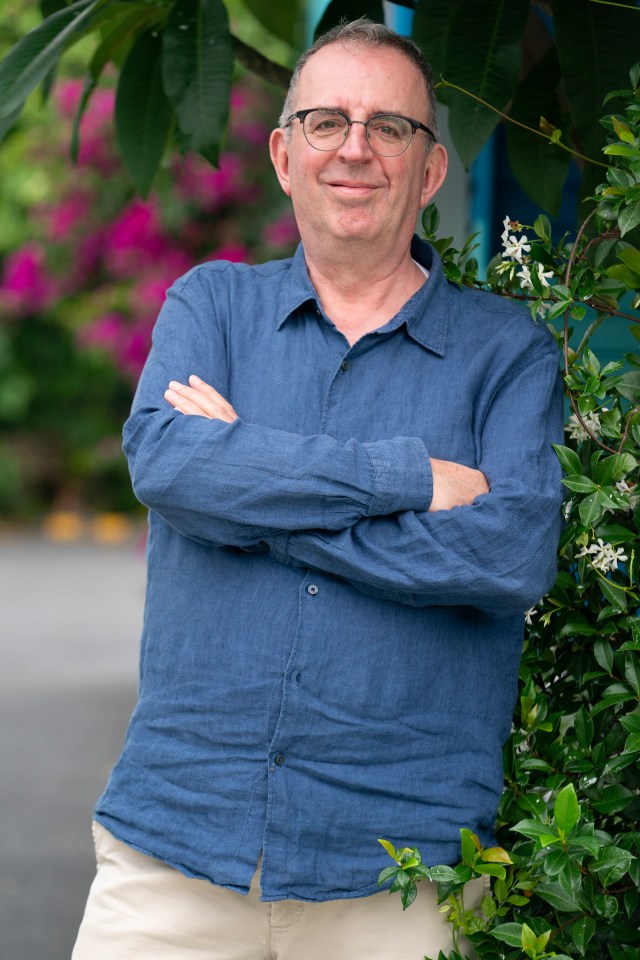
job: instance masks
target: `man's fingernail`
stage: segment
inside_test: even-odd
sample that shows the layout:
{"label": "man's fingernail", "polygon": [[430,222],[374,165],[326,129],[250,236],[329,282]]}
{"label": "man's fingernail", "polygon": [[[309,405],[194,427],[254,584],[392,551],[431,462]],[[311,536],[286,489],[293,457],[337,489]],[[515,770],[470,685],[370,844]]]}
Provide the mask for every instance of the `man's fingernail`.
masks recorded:
{"label": "man's fingernail", "polygon": [[191,382],[195,382],[199,383],[201,382],[199,377],[193,374],[189,376],[189,381]]}

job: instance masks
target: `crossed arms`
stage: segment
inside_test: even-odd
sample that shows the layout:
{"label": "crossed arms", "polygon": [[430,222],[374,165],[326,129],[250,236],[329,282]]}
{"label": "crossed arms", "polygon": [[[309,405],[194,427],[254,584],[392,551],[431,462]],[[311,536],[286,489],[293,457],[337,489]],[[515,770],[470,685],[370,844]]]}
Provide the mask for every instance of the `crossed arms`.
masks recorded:
{"label": "crossed arms", "polygon": [[[432,495],[428,510],[432,512],[470,504],[480,495],[488,493],[489,489],[485,476],[479,470],[451,461],[430,458],[432,477]],[[211,386],[195,375],[191,375],[187,385],[172,380],[163,396],[174,409],[185,415],[195,415],[231,423],[237,419],[237,414],[229,402]]]}
{"label": "crossed arms", "polygon": [[[545,345],[514,367],[493,399],[483,425],[482,455],[478,471],[446,460],[431,460],[422,441],[414,437],[397,437],[370,442],[340,442],[323,433],[307,436],[244,421],[218,391],[189,375],[194,369],[206,369],[214,385],[228,382],[226,332],[178,288],[171,293],[154,331],[154,345],[124,431],[133,487],[139,499],[183,535],[203,544],[267,551],[278,562],[340,576],[362,592],[410,605],[468,605],[496,616],[520,615],[553,584],[561,500],[560,471],[549,443],[561,426],[556,353]],[[505,424],[513,424],[515,406],[518,410],[517,428],[510,429],[517,442],[504,444]]]}

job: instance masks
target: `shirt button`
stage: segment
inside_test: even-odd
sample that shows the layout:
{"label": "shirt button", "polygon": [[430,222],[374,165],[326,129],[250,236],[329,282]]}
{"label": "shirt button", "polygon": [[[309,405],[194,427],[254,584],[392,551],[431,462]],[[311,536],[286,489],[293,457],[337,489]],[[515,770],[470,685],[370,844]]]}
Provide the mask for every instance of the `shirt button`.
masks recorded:
{"label": "shirt button", "polygon": [[349,361],[347,360],[343,360],[340,366],[342,371],[347,371],[349,368]]}
{"label": "shirt button", "polygon": [[307,588],[307,591],[309,595],[314,596],[318,594],[319,590],[318,586],[314,584],[310,584]]}
{"label": "shirt button", "polygon": [[282,766],[285,762],[285,756],[280,753],[275,756],[275,762],[277,765]]}

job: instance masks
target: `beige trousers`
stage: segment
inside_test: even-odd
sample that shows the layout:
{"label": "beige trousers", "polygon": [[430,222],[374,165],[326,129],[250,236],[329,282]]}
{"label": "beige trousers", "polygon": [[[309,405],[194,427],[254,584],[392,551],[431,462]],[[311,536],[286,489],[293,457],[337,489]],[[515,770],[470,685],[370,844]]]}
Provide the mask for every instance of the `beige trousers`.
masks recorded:
{"label": "beige trousers", "polygon": [[[93,824],[98,867],[71,960],[291,960],[422,960],[426,955],[435,959],[441,949],[446,954],[452,947],[450,929],[436,903],[435,890],[429,883],[421,885],[415,903],[403,913],[399,895],[382,892],[362,898],[311,903],[296,901],[261,902],[257,871],[248,896],[203,881],[189,878],[160,861],[139,853],[116,839],[98,823]],[[476,900],[484,891],[478,885]]]}

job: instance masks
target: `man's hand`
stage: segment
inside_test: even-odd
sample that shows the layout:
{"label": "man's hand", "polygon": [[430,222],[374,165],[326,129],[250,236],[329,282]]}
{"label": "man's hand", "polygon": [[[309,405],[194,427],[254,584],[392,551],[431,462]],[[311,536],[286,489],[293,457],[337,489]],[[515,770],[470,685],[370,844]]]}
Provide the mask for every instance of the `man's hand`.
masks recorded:
{"label": "man's hand", "polygon": [[237,419],[237,415],[231,404],[212,387],[195,375],[191,375],[187,385],[174,381],[169,382],[169,388],[165,391],[164,396],[168,403],[176,410],[186,415],[195,415],[227,422],[232,422]]}
{"label": "man's hand", "polygon": [[433,478],[433,494],[429,512],[452,509],[453,507],[471,504],[476,497],[489,492],[489,487],[484,474],[480,471],[455,462],[430,458]]}

